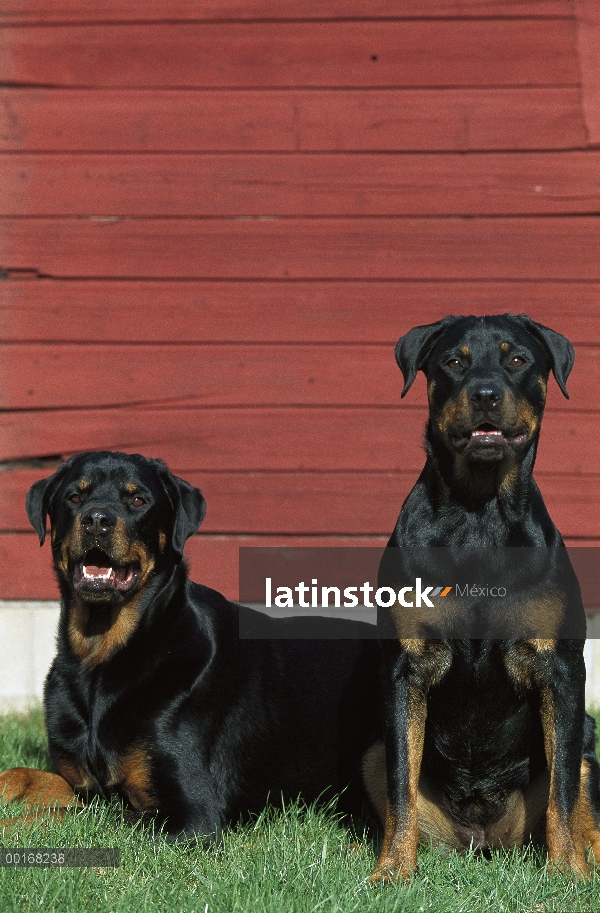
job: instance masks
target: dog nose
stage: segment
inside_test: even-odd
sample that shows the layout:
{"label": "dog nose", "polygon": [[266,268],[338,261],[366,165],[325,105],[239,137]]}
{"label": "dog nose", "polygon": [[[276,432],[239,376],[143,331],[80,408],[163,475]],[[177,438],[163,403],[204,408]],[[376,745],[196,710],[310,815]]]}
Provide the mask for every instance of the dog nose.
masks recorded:
{"label": "dog nose", "polygon": [[109,510],[102,508],[94,508],[87,511],[81,518],[81,522],[85,532],[93,534],[97,536],[106,534],[116,525],[117,519]]}
{"label": "dog nose", "polygon": [[479,385],[470,392],[469,398],[471,403],[478,411],[487,412],[496,409],[501,402],[503,397],[503,393],[500,387],[493,383],[487,383]]}

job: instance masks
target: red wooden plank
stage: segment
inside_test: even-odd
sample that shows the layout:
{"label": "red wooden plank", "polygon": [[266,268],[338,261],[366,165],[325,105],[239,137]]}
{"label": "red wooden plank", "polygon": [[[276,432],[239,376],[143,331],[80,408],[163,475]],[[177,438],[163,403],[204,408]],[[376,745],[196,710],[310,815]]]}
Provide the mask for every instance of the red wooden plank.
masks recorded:
{"label": "red wooden plank", "polygon": [[600,284],[573,282],[254,282],[137,281],[15,280],[0,282],[0,338],[6,341],[72,342],[76,325],[78,342],[176,342],[383,343],[390,346],[411,326],[440,319],[448,313],[461,314],[528,313],[531,317],[562,332],[575,343],[600,344]]}
{"label": "red wooden plank", "polygon": [[579,65],[581,76],[582,105],[587,131],[589,145],[600,145],[600,8],[596,0],[575,0],[575,8],[577,19],[577,36]]}
{"label": "red wooden plank", "polygon": [[0,599],[27,599],[56,600],[60,599],[55,577],[52,570],[50,549],[43,550],[39,548],[39,541],[37,536],[26,533],[0,534]]}
{"label": "red wooden plank", "polygon": [[255,23],[120,25],[9,28],[3,35],[4,50],[0,63],[0,81],[22,84],[91,87],[201,87],[354,86],[486,86],[577,85],[578,79],[574,26],[569,20],[469,20],[370,22]]}
{"label": "red wooden plank", "polygon": [[277,0],[203,0],[202,5],[195,0],[129,0],[126,6],[119,0],[88,0],[83,4],[78,0],[53,0],[52,5],[45,0],[4,0],[0,17],[0,22],[67,22],[152,21],[166,19],[170,21],[281,19],[315,19],[420,17],[424,18],[449,17],[479,17],[483,16],[570,17],[573,11],[569,0],[371,0],[367,3],[363,0],[296,0],[291,8]]}
{"label": "red wooden plank", "polygon": [[585,133],[578,88],[455,89],[332,91],[297,90],[243,91],[198,90],[194,91],[71,90],[5,88],[0,91],[0,150],[37,151],[299,151],[407,151],[559,149],[585,146]]}
{"label": "red wooden plank", "polygon": [[[188,472],[185,479],[201,489],[209,505],[202,533],[237,534],[268,534],[389,535],[395,523],[400,507],[416,480],[414,472],[346,473],[216,473]],[[591,537],[600,535],[600,487],[599,478],[535,473],[551,515],[566,537]],[[0,473],[0,531],[31,531],[24,508],[26,492],[34,482],[49,475],[50,469],[40,470],[20,470]]]}
{"label": "red wooden plank", "polygon": [[[353,470],[419,471],[425,460],[421,445],[421,432],[427,416],[423,408],[404,405],[396,407],[340,407],[163,409],[129,408],[27,411],[23,413],[0,413],[0,460],[15,460],[72,453],[83,450],[114,449],[160,457],[182,475],[191,470],[235,471],[302,470],[340,471]],[[537,464],[538,471],[555,471],[558,465],[567,474],[600,474],[600,452],[597,447],[598,413],[569,410],[547,410]]]}
{"label": "red wooden plank", "polygon": [[[191,579],[220,591],[228,598],[234,600],[238,599],[239,565],[239,548],[255,546],[324,547],[373,547],[383,549],[389,537],[358,537],[242,536],[214,536],[201,534],[191,538],[186,545],[185,552],[189,562]],[[0,567],[3,572],[0,576],[0,599],[25,599],[58,600],[59,594],[51,564],[51,555],[48,545],[41,549],[36,534],[20,533],[0,534]],[[26,573],[14,573],[24,567],[28,569]]]}
{"label": "red wooden plank", "polygon": [[378,155],[337,154],[331,155],[176,155],[166,154],[136,155],[5,155],[0,158],[1,216],[90,215],[171,216],[259,215],[316,216],[407,215],[480,215],[594,213],[600,210],[600,152],[541,153]]}
{"label": "red wooden plank", "polygon": [[[0,384],[0,409],[12,410],[144,405],[148,406],[331,405],[372,406],[397,405],[402,384],[390,341],[388,345],[366,346],[321,344],[317,346],[259,345],[145,345],[15,344],[0,346],[2,377]],[[600,385],[600,348],[585,347],[578,352],[576,367],[569,381],[569,411],[595,409]],[[419,387],[412,404],[426,405],[424,389]],[[548,405],[556,405],[559,400],[552,398]]]}
{"label": "red wooden plank", "polygon": [[536,478],[547,507],[552,518],[565,538],[598,538],[600,534],[600,505],[596,502],[600,496],[600,485],[587,485],[583,477],[568,476],[561,474],[545,474],[537,472]]}
{"label": "red wooden plank", "polygon": [[31,270],[54,277],[289,279],[516,279],[600,279],[600,219],[584,216],[545,218],[308,219],[304,220],[270,218],[143,220],[116,217],[81,219],[0,219],[0,266],[7,270]]}

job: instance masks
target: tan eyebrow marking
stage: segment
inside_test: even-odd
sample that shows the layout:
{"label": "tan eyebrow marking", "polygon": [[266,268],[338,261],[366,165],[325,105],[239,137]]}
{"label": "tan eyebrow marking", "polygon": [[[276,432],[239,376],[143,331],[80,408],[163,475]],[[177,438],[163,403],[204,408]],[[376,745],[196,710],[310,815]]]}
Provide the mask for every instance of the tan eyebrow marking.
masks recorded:
{"label": "tan eyebrow marking", "polygon": [[500,348],[502,352],[507,352],[511,349],[511,344],[505,341],[500,344]]}
{"label": "tan eyebrow marking", "polygon": [[78,481],[77,486],[80,491],[84,491],[90,487],[90,482],[86,480],[82,479],[83,480]]}
{"label": "tan eyebrow marking", "polygon": [[136,483],[132,482],[127,482],[124,487],[127,492],[132,493],[136,491],[138,487]]}
{"label": "tan eyebrow marking", "polygon": [[467,357],[471,354],[469,346],[465,345],[459,349],[459,354],[463,356],[463,357]]}

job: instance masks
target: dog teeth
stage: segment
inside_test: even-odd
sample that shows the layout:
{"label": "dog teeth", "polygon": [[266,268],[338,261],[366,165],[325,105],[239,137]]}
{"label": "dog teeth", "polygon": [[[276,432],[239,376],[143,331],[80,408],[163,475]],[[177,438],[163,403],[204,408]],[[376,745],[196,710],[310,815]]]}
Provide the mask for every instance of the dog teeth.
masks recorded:
{"label": "dog teeth", "polygon": [[113,572],[112,568],[101,569],[97,569],[97,573],[92,573],[88,572],[88,568],[86,566],[82,566],[82,572],[84,577],[88,579],[95,579],[108,580],[111,576]]}

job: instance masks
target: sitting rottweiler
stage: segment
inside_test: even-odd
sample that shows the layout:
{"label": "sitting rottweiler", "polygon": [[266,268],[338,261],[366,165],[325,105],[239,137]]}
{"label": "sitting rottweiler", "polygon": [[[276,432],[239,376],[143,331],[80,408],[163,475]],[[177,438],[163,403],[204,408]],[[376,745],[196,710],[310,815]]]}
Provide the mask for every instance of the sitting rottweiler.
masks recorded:
{"label": "sitting rottweiler", "polygon": [[43,545],[49,514],[53,559],[62,598],[56,656],[45,684],[44,701],[50,753],[56,774],[18,768],[0,775],[0,794],[36,805],[63,807],[80,797],[119,795],[137,812],[155,815],[171,838],[214,837],[248,812],[260,812],[268,800],[317,799],[327,791],[341,793],[340,810],[360,817],[365,796],[360,770],[362,753],[379,738],[379,651],[376,640],[362,640],[371,626],[338,619],[273,619],[228,601],[218,592],[190,581],[182,555],[185,540],[198,530],[206,510],[200,491],[172,475],[162,462],[137,455],[95,451],[73,457],[52,476],[33,485],[27,497],[27,513]]}
{"label": "sitting rottweiler", "polygon": [[[520,314],[484,317],[452,317],[410,330],[396,345],[396,358],[405,378],[404,397],[420,369],[426,374],[430,413],[425,433],[426,465],[406,500],[380,567],[380,583],[400,590],[393,606],[379,610],[378,623],[384,662],[383,685],[385,744],[371,750],[365,762],[365,780],[385,826],[384,844],[372,880],[409,878],[416,865],[419,839],[461,850],[471,846],[486,854],[495,847],[518,846],[531,839],[546,843],[551,864],[587,876],[587,848],[600,860],[600,780],[594,722],[584,711],[584,660],[585,618],[579,587],[559,533],[550,518],[532,476],[550,369],[566,397],[565,384],[575,357],[568,339]],[[486,553],[478,566],[481,576],[494,573],[494,557],[504,579],[506,599],[494,601],[483,587],[447,595],[461,566],[460,554]]]}

